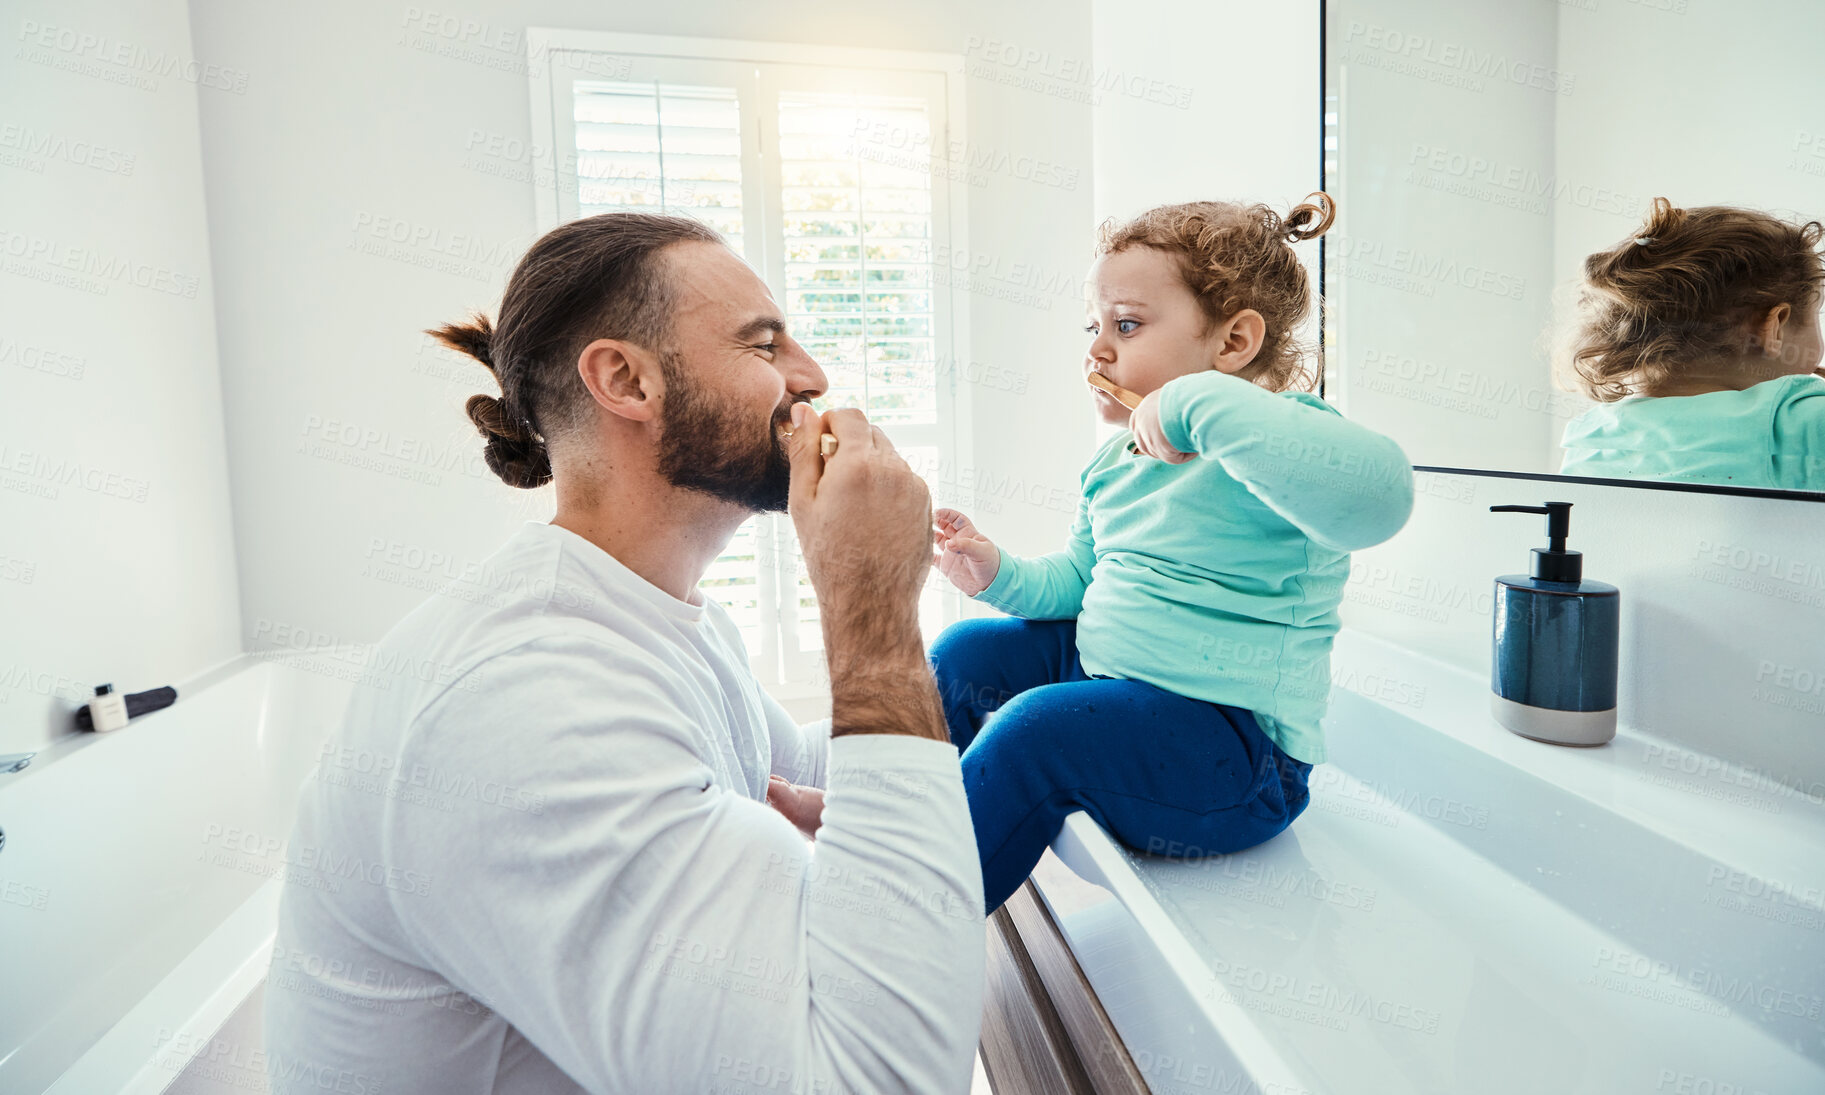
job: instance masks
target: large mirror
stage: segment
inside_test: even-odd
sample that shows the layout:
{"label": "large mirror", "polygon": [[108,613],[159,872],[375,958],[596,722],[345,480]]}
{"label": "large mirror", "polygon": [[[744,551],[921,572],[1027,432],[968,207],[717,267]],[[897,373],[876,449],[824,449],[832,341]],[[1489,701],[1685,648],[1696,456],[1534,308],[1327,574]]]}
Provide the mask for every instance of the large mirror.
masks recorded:
{"label": "large mirror", "polygon": [[1417,465],[1764,490],[1825,492],[1825,372],[1820,371],[1818,226],[1825,217],[1825,74],[1815,57],[1825,38],[1825,6],[1805,0],[1574,0],[1465,5],[1442,0],[1333,0],[1326,7],[1325,124],[1327,189],[1340,199],[1340,230],[1326,241],[1328,396],[1353,417],[1397,438]]}

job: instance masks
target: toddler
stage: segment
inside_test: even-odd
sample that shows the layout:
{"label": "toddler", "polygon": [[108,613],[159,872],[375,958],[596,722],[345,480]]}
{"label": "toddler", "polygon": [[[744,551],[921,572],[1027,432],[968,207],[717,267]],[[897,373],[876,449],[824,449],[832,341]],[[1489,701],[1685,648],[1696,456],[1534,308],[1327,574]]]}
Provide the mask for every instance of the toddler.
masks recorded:
{"label": "toddler", "polygon": [[1320,193],[1282,218],[1264,205],[1205,202],[1165,206],[1101,230],[1087,288],[1089,343],[1076,384],[1093,371],[1143,397],[1135,410],[1085,385],[1103,422],[1125,426],[1098,448],[1081,474],[1081,499],[1063,551],[1025,559],[997,547],[956,509],[935,510],[935,565],[964,592],[1008,615],[960,621],[940,635],[930,652],[953,742],[959,747],[990,912],[1020,887],[1071,811],[1083,810],[1132,850],[1174,856],[1227,854],[1265,841],[1289,825],[1305,807],[1310,767],[1326,758],[1320,724],[1329,692],[1329,653],[1352,550],[1384,542],[1402,527],[1412,507],[1412,472],[1403,450],[1385,436],[1348,421],[1311,391],[1320,379],[1292,335],[1310,310],[1310,282],[1291,245],[1323,234],[1335,216],[1332,201]]}

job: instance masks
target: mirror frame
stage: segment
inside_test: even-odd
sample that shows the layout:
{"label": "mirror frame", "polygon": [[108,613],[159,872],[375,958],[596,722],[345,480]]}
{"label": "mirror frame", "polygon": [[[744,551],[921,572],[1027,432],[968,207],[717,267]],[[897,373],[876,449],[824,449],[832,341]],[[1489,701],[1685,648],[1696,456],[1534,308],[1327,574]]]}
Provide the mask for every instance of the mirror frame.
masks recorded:
{"label": "mirror frame", "polygon": [[[1719,494],[1818,503],[1825,502],[1825,490],[1820,492],[1655,480],[1607,478],[1497,469],[1414,464],[1414,472],[1463,475],[1692,493]],[[1319,0],[1319,107],[1316,119],[1316,142],[1320,188],[1330,194],[1329,184],[1342,173],[1341,161],[1336,173],[1326,171],[1325,128],[1325,103],[1332,86],[1328,49],[1334,12],[1330,0]],[[1329,235],[1319,238],[1317,277],[1321,301],[1326,271],[1325,267]],[[1329,361],[1332,347],[1323,335],[1324,325],[1321,318],[1318,355],[1321,367]],[[1329,375],[1321,371],[1319,395],[1324,398]]]}

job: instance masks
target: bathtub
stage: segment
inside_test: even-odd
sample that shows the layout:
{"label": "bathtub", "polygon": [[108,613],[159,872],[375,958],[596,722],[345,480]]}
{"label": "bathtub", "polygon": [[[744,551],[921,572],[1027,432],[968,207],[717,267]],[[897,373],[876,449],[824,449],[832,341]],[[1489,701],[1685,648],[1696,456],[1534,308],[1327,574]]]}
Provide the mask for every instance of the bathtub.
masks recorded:
{"label": "bathtub", "polygon": [[278,662],[247,654],[179,687],[179,702],[107,735],[77,734],[46,747],[24,772],[0,777],[0,985],[0,1091],[9,1093],[161,1092],[194,1058],[228,1058],[239,1071],[259,1072],[258,1046],[225,1046],[211,1041],[223,1021],[265,976],[273,940],[284,853],[302,782],[355,686],[348,662],[326,657]]}

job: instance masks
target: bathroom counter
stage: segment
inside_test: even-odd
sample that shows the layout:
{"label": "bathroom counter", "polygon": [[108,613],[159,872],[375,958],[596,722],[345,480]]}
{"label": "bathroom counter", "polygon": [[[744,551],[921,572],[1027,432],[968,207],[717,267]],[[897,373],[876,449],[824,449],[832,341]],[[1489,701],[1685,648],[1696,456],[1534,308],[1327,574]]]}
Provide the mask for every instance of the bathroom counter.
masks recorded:
{"label": "bathroom counter", "polygon": [[1608,747],[1575,750],[1528,741],[1503,730],[1489,714],[1486,681],[1349,630],[1336,643],[1329,734],[1333,762],[1313,771],[1311,806],[1287,833],[1244,853],[1189,861],[1139,856],[1119,846],[1083,814],[1072,815],[1035,880],[1141,1073],[1154,1091],[1295,1093],[1825,1091],[1825,805],[1767,773],[1746,773],[1624,729]]}

